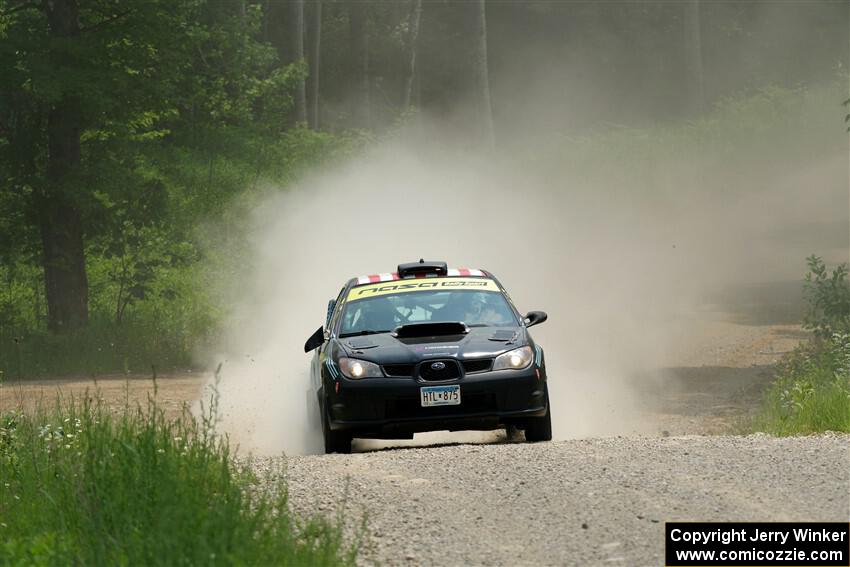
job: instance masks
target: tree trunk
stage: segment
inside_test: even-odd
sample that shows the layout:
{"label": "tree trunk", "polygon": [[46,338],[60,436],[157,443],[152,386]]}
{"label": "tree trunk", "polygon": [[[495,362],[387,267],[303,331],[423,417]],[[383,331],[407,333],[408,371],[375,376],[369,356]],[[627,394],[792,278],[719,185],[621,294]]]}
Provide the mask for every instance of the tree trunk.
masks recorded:
{"label": "tree trunk", "polygon": [[486,9],[485,0],[477,0],[475,6],[476,14],[475,21],[476,27],[474,35],[475,42],[474,71],[478,93],[478,109],[480,117],[481,138],[486,147],[491,148],[495,147],[495,140],[489,80],[487,44]]}
{"label": "tree trunk", "polygon": [[405,85],[403,103],[403,110],[408,110],[411,106],[413,87],[416,76],[416,68],[417,48],[422,8],[422,0],[412,0],[409,22],[408,49],[409,47],[408,72]]}
{"label": "tree trunk", "polygon": [[[38,211],[43,250],[42,260],[44,268],[45,288],[48,310],[48,328],[54,331],[70,331],[86,326],[88,319],[88,285],[86,272],[81,215],[73,197],[73,177],[80,164],[81,156],[80,140],[81,116],[79,101],[74,94],[65,93],[49,110],[47,127],[48,141],[48,153],[46,171],[46,186],[41,193]],[[60,70],[73,64],[69,43],[79,36],[79,16],[77,0],[52,0],[45,3],[51,38],[60,41],[51,54],[52,63]]]}
{"label": "tree trunk", "polygon": [[[304,60],[304,0],[289,0],[290,11],[291,10],[289,19],[290,27],[290,34],[292,58],[293,62],[300,62]],[[307,122],[306,99],[306,88],[304,80],[299,80],[295,87],[294,98],[293,119],[296,124],[304,124]]]}
{"label": "tree trunk", "polygon": [[371,122],[368,40],[366,27],[367,19],[367,7],[364,2],[359,1],[348,3],[349,17],[350,48],[352,53],[354,74],[353,83],[352,112],[353,126],[359,128],[370,128]]}
{"label": "tree trunk", "polygon": [[311,4],[312,9],[309,36],[309,43],[310,47],[308,55],[309,69],[308,107],[309,113],[309,124],[312,129],[319,130],[319,95],[320,73],[321,34],[322,22],[322,0],[315,0]]}
{"label": "tree trunk", "polygon": [[273,13],[271,0],[263,0],[262,23],[262,36],[263,41],[268,42],[274,45],[270,32],[270,20]]}
{"label": "tree trunk", "polygon": [[701,113],[705,107],[702,45],[700,11],[700,0],[688,0],[684,5],[685,14],[683,20],[684,26],[686,63],[689,89],[688,96],[688,106],[693,114]]}

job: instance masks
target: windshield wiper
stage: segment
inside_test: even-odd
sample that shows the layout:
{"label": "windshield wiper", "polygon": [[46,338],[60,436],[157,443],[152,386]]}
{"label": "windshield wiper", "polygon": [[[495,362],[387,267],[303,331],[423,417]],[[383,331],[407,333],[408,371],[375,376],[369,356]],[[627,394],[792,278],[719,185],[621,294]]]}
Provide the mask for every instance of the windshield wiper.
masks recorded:
{"label": "windshield wiper", "polygon": [[362,330],[360,331],[340,334],[340,338],[346,338],[356,336],[362,336],[367,335],[389,333],[389,330]]}

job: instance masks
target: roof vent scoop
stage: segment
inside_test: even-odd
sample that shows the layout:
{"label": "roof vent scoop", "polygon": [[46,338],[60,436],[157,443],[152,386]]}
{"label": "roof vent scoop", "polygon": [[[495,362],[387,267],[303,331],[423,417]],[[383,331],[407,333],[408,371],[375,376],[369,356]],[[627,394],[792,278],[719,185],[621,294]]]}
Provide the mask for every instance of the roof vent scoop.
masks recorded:
{"label": "roof vent scoop", "polygon": [[432,274],[439,276],[447,276],[448,270],[446,262],[429,261],[427,262],[420,258],[420,261],[411,263],[399,264],[397,268],[398,277],[403,278],[421,274],[425,275]]}
{"label": "roof vent scoop", "polygon": [[395,328],[392,335],[399,339],[431,337],[468,334],[469,328],[464,322],[427,322],[402,325]]}

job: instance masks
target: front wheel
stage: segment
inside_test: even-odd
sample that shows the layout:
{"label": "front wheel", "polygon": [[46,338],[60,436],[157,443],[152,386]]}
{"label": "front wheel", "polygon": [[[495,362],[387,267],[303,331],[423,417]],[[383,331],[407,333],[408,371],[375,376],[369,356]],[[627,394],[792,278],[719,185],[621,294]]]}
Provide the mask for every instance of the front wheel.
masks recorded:
{"label": "front wheel", "polygon": [[351,452],[352,437],[350,433],[346,431],[334,431],[330,428],[329,417],[325,403],[322,403],[321,409],[322,419],[322,426],[325,454],[336,453],[342,453],[347,454]]}
{"label": "front wheel", "polygon": [[538,417],[529,418],[526,423],[525,432],[526,441],[530,442],[551,441],[552,437],[551,416],[551,405],[549,401],[548,386],[546,386],[545,394],[545,398],[547,409],[545,415]]}

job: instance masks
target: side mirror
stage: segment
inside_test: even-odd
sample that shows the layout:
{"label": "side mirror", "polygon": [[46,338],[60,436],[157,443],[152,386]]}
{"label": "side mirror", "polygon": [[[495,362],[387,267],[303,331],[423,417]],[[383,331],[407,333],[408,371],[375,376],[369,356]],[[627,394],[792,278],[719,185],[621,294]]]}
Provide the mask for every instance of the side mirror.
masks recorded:
{"label": "side mirror", "polygon": [[309,352],[322,345],[324,341],[324,332],[323,327],[319,327],[317,331],[310,337],[307,340],[304,346],[305,353]]}
{"label": "side mirror", "polygon": [[526,326],[529,327],[542,323],[547,320],[548,316],[545,312],[541,311],[531,311],[527,313],[525,318]]}

